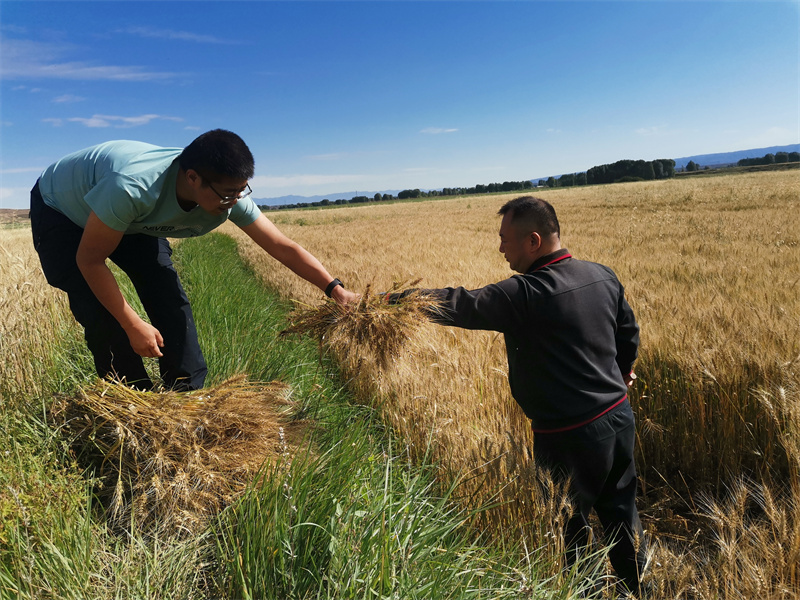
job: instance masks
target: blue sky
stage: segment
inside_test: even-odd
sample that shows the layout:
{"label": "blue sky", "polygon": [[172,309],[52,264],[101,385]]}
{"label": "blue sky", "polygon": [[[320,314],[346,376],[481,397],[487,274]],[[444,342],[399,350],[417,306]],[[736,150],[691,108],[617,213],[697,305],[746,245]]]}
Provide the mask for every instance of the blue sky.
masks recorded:
{"label": "blue sky", "polygon": [[252,184],[255,198],[463,186],[577,172],[615,160],[670,158],[800,142],[800,4],[796,1],[677,1],[358,2],[192,1],[129,2],[1,1],[0,12],[0,208],[26,207],[29,189],[42,169],[68,152],[111,139],[135,139],[180,148],[207,129],[224,128],[240,133],[256,156],[256,174]]}

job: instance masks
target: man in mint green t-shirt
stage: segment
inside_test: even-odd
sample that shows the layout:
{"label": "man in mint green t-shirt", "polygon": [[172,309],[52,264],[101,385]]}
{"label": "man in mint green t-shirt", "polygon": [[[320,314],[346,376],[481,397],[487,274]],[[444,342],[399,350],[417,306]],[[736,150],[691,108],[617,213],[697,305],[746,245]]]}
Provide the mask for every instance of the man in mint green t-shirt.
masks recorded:
{"label": "man in mint green t-shirt", "polygon": [[[111,141],[68,155],[46,169],[31,192],[31,215],[34,244],[49,284],[67,292],[72,312],[85,331],[85,337],[100,377],[112,376],[145,390],[153,387],[141,357],[158,357],[162,380],[167,387],[184,390],[202,388],[207,370],[198,342],[191,307],[170,258],[171,250],[167,237],[203,236],[229,219],[272,256],[342,304],[357,298],[334,279],[314,256],[281,233],[255,206],[248,183],[254,173],[254,158],[243,140],[231,131],[213,130],[200,136],[185,148],[163,148],[135,141]],[[105,259],[113,260],[131,279],[151,323],[142,320],[124,298]]]}

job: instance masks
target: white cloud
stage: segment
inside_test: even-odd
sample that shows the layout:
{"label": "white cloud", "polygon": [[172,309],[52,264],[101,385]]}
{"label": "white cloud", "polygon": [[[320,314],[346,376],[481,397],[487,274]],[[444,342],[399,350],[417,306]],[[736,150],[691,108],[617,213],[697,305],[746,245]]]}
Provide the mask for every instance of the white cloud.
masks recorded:
{"label": "white cloud", "polygon": [[29,33],[29,31],[27,28],[20,26],[8,24],[4,24],[0,27],[0,31],[12,33],[25,35]]}
{"label": "white cloud", "polygon": [[[89,128],[104,128],[108,127],[121,128],[127,128],[145,125],[155,120],[165,120],[181,122],[182,118],[151,114],[129,117],[96,114],[89,118],[79,117],[74,117],[65,119],[68,122],[73,122],[80,123]],[[51,123],[55,126],[61,126],[64,120],[53,118],[42,119],[43,122]]]}
{"label": "white cloud", "polygon": [[635,133],[639,135],[646,136],[660,135],[666,133],[667,133],[665,125],[656,125],[658,126],[641,127],[636,129]]}
{"label": "white cloud", "polygon": [[[42,88],[36,87],[32,88],[25,85],[16,85],[11,88],[12,91],[27,91],[31,93],[38,93],[42,91]],[[0,52],[2,49],[0,46]]]}
{"label": "white cloud", "polygon": [[53,99],[53,103],[72,103],[81,102],[87,99],[83,97],[70,94],[64,94]]}
{"label": "white cloud", "polygon": [[82,124],[90,128],[103,128],[111,126],[111,120],[101,115],[96,115],[90,118],[84,118],[76,117],[67,119],[67,121],[72,122],[77,122]]}
{"label": "white cloud", "polygon": [[312,160],[328,161],[335,160],[340,160],[345,158],[350,155],[347,153],[330,153],[326,154],[310,155],[305,158]]}
{"label": "white cloud", "polygon": [[360,182],[365,178],[361,175],[335,174],[337,175],[319,174],[297,174],[299,175],[281,176],[257,176],[252,179],[252,187],[269,188],[286,188],[290,187],[295,188],[309,186],[314,186]]}
{"label": "white cloud", "polygon": [[0,174],[5,175],[12,174],[16,174],[33,173],[31,172],[39,173],[43,171],[45,167],[21,167],[23,168],[18,168],[4,169],[0,170]]}
{"label": "white cloud", "polygon": [[243,40],[227,39],[205,34],[200,34],[183,31],[163,29],[157,29],[146,27],[129,27],[127,28],[119,29],[115,32],[140,36],[147,38],[153,38],[203,43],[214,44],[242,44]]}
{"label": "white cloud", "polygon": [[145,71],[142,67],[98,66],[92,65],[82,62],[69,62],[65,63],[43,64],[27,64],[24,69],[18,68],[15,72],[3,69],[2,77],[13,76],[79,80],[100,80],[138,82],[169,79],[175,77],[174,73]]}
{"label": "white cloud", "polygon": [[62,57],[76,49],[68,45],[60,46],[43,42],[26,40],[0,38],[0,54],[5,58],[0,63],[0,79],[30,79],[34,78],[82,80],[102,80],[135,82],[172,79],[177,74],[168,72],[151,71],[139,66],[100,65],[83,61],[64,61]]}
{"label": "white cloud", "polygon": [[127,128],[145,125],[154,120],[165,120],[179,122],[184,120],[181,118],[151,114],[129,117],[96,114],[91,117],[74,117],[65,119],[57,118],[43,118],[42,122],[51,124],[55,127],[59,127],[63,126],[65,121],[80,123],[89,128],[104,128],[108,127],[121,128]]}
{"label": "white cloud", "polygon": [[0,207],[7,208],[23,208],[29,206],[29,196],[31,187],[33,187],[33,181],[28,187],[0,187]]}
{"label": "white cloud", "polygon": [[459,130],[456,128],[439,128],[432,127],[426,128],[421,130],[420,133],[427,134],[436,135],[446,133],[453,133]]}
{"label": "white cloud", "polygon": [[800,142],[798,138],[798,130],[785,127],[779,127],[777,126],[754,132],[754,135],[745,138],[740,143],[749,148],[756,148],[794,144]]}

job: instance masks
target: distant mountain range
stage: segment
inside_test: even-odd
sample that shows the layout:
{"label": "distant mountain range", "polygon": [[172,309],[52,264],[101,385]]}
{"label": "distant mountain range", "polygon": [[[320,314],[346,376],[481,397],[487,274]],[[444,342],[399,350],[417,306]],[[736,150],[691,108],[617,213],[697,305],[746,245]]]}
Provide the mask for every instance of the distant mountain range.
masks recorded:
{"label": "distant mountain range", "polygon": [[690,160],[703,167],[718,167],[724,165],[735,164],[740,160],[746,158],[760,158],[768,154],[774,154],[778,152],[800,152],[800,144],[793,144],[785,146],[776,146],[764,148],[722,153],[711,154],[692,156],[680,158],[675,158],[676,168],[682,168],[686,166]]}
{"label": "distant mountain range", "polygon": [[[800,143],[784,146],[778,146],[721,153],[699,155],[675,158],[676,169],[680,169],[686,166],[692,160],[700,166],[719,167],[736,163],[743,158],[760,158],[770,153],[774,154],[778,152],[800,152]],[[356,196],[374,197],[375,193],[396,195],[402,190],[382,190],[380,191],[363,191],[343,192],[311,196],[288,195],[279,197],[254,199],[257,205],[264,206],[271,206],[318,202],[327,199],[333,202],[340,199],[348,200]],[[541,179],[547,179],[550,175],[542,177],[532,178],[531,181],[535,184]],[[552,175],[557,178],[562,175]],[[483,183],[493,183],[488,181]]]}
{"label": "distant mountain range", "polygon": [[[683,168],[692,160],[702,168],[707,166],[714,168],[730,165],[734,165],[740,160],[746,158],[760,158],[770,153],[774,154],[778,152],[800,152],[800,144],[791,144],[793,145],[778,146],[729,152],[690,156],[679,158],[674,158],[676,164],[675,169],[679,170]],[[550,176],[546,176],[532,179],[534,184],[543,179],[546,180]],[[560,175],[552,175],[557,179]],[[608,161],[612,163],[617,161]]]}
{"label": "distant mountain range", "polygon": [[396,196],[401,190],[384,190],[379,192],[373,191],[361,191],[343,192],[321,195],[310,196],[290,195],[278,197],[261,199],[254,199],[255,203],[260,206],[273,206],[318,202],[327,199],[334,203],[335,200],[344,199],[349,200],[354,197],[359,196],[366,196],[372,199],[376,193],[385,194],[389,194]]}

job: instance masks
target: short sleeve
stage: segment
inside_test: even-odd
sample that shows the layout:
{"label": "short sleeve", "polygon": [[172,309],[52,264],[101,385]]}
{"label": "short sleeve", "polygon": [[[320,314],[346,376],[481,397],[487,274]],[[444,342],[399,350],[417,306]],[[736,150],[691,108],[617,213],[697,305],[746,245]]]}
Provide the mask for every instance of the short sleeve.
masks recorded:
{"label": "short sleeve", "polygon": [[239,227],[244,227],[253,223],[261,213],[261,211],[255,203],[252,198],[248,197],[239,201],[231,210],[229,218],[233,223]]}

